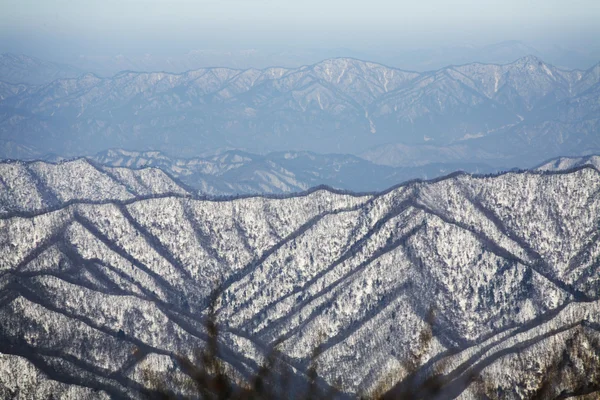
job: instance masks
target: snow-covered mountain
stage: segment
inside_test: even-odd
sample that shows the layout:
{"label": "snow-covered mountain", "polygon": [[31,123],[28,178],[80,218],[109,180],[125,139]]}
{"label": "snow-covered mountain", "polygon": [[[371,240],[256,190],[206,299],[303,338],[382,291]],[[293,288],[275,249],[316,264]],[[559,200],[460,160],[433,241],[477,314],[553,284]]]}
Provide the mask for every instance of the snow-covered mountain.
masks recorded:
{"label": "snow-covered mountain", "polygon": [[600,170],[600,155],[588,155],[590,156],[574,157],[561,157],[547,161],[538,166],[536,169],[540,171],[562,171],[567,170],[578,167],[585,166],[591,166],[599,170]]}
{"label": "snow-covered mountain", "polygon": [[[530,398],[541,393],[551,399],[599,391],[600,291],[600,172],[588,166],[557,172],[525,172],[488,176],[456,174],[434,181],[408,183],[377,194],[355,195],[322,188],[285,198],[249,197],[225,201],[203,200],[182,192],[148,198],[122,189],[142,179],[138,171],[122,172],[129,178],[103,179],[80,159],[79,178],[92,174],[75,196],[52,177],[70,164],[11,165],[10,188],[3,191],[2,204],[21,204],[25,209],[0,216],[0,397],[48,398],[49,394],[65,398],[139,398],[152,393],[158,378],[177,394],[189,389],[180,357],[191,359],[207,341],[206,318],[213,303],[219,333],[219,354],[232,374],[242,380],[256,372],[266,359],[274,359],[302,380],[312,364],[324,389],[329,385],[350,397],[388,392],[389,398],[434,374],[441,398]],[[35,189],[61,196],[62,206],[45,209],[23,201]],[[164,180],[154,176],[145,180],[145,187],[164,193]],[[560,363],[560,376],[552,367]],[[428,397],[418,392],[413,398]]]}
{"label": "snow-covered mountain", "polygon": [[[112,147],[161,150],[180,156],[194,156],[209,149],[228,147],[245,148],[252,152],[306,150],[322,153],[366,154],[370,161],[398,166],[412,166],[435,162],[493,162],[496,166],[530,164],[563,154],[579,154],[600,149],[598,102],[600,79],[598,66],[585,71],[560,69],[529,55],[505,66],[475,63],[422,73],[406,71],[349,58],[332,59],[295,69],[275,68],[239,70],[224,68],[199,69],[180,74],[139,72],[122,72],[110,78],[100,78],[90,74],[73,79],[62,79],[43,86],[20,87],[9,85],[1,89],[0,112],[0,138],[6,142],[35,147],[64,156],[91,154]],[[401,152],[392,157],[383,155],[398,146],[404,146],[424,155],[420,161],[404,157]]]}

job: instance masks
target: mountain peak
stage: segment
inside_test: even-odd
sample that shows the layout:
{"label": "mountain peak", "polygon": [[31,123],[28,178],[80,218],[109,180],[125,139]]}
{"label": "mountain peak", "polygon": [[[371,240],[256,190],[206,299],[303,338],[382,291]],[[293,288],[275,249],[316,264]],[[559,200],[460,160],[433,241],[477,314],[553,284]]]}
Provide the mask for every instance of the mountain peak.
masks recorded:
{"label": "mountain peak", "polygon": [[372,62],[365,61],[349,57],[340,57],[338,58],[334,58],[326,59],[314,65],[316,67],[331,66],[340,67],[344,68],[350,66],[360,67],[362,68],[376,66],[380,66],[380,64]]}
{"label": "mountain peak", "polygon": [[526,66],[524,65],[540,65],[544,64],[544,62],[536,56],[531,54],[523,57],[515,61],[513,64]]}

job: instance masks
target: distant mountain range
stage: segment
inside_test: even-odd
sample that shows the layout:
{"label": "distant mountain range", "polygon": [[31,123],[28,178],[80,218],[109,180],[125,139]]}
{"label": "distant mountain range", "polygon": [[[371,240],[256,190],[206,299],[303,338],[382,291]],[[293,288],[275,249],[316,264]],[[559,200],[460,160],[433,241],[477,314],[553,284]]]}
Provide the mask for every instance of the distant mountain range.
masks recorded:
{"label": "distant mountain range", "polygon": [[359,58],[373,59],[385,64],[418,71],[427,71],[440,69],[448,65],[459,65],[471,63],[475,61],[494,64],[506,64],[528,55],[533,55],[561,68],[568,69],[587,69],[600,60],[600,49],[583,46],[579,48],[566,48],[559,46],[548,46],[537,48],[518,40],[509,40],[487,45],[459,45],[420,49],[391,51],[389,50],[370,53]]}
{"label": "distant mountain range", "polygon": [[11,69],[0,69],[0,80],[15,83],[48,83],[59,76],[47,73],[41,74],[39,69],[32,70],[31,65],[46,63],[50,71],[62,70],[64,77],[75,77],[85,71],[104,77],[110,77],[124,70],[143,71],[160,71],[179,73],[209,67],[222,67],[238,69],[258,68],[262,69],[274,66],[293,68],[317,63],[325,59],[345,57],[368,60],[406,70],[423,71],[430,71],[439,69],[449,65],[461,65],[476,61],[484,63],[505,64],[528,55],[533,55],[561,68],[586,70],[600,60],[600,48],[585,46],[578,48],[566,48],[555,46],[537,48],[519,40],[510,40],[486,45],[460,45],[426,48],[398,48],[388,45],[383,48],[373,47],[368,49],[356,50],[345,48],[304,48],[262,49],[258,48],[240,49],[198,49],[168,55],[147,53],[141,54],[122,54],[110,55],[94,53],[82,54],[74,58],[65,59],[62,63],[48,63],[38,59],[20,54],[0,54],[0,65],[6,65]]}
{"label": "distant mountain range", "polygon": [[253,152],[304,150],[320,153],[343,153],[358,154],[375,163],[396,166],[416,166],[431,163],[486,163],[495,166],[522,166],[564,154],[575,155],[600,151],[600,64],[586,71],[559,69],[530,55],[507,65],[470,64],[424,73],[404,71],[373,63],[345,58],[329,60],[295,69],[276,68],[240,70],[221,68],[202,69],[180,74],[123,72],[111,78],[100,78],[90,74],[71,79],[60,79],[41,86],[0,83],[0,154],[5,157],[16,157],[28,149],[37,153],[54,152],[62,156],[90,154],[112,147],[161,150],[182,157],[191,157],[207,150],[226,147],[243,148]]}
{"label": "distant mountain range", "polygon": [[270,193],[274,194],[300,192],[319,185],[326,185],[334,188],[359,192],[369,192],[378,191],[411,179],[429,179],[445,175],[460,169],[474,173],[490,173],[498,170],[483,164],[430,164],[418,167],[391,167],[375,164],[352,155],[336,154],[319,154],[307,152],[284,152],[261,155],[232,150],[223,152],[210,156],[185,159],[174,158],[159,152],[137,152],[112,149],[87,158],[97,163],[113,167],[157,167],[203,194],[224,195]]}
{"label": "distant mountain range", "polygon": [[211,348],[211,331],[217,330],[215,356],[238,381],[246,384],[270,362],[291,374],[292,389],[278,398],[306,398],[303,383],[317,375],[317,389],[339,394],[339,398],[437,398],[420,391],[409,397],[399,395],[425,381],[435,386],[438,398],[568,398],[600,391],[600,233],[600,171],[587,165],[557,172],[513,172],[492,176],[456,174],[430,182],[412,182],[377,193],[359,195],[321,188],[290,196],[259,196],[221,200],[197,198],[159,170],[97,167],[82,159],[58,164],[12,162],[0,163],[0,372],[0,397],[33,399],[158,398],[163,393],[189,399],[195,374],[188,366],[201,349]]}
{"label": "distant mountain range", "polygon": [[[47,61],[34,57],[18,54],[4,53],[0,55],[0,80],[6,83],[19,84],[45,84],[58,79],[75,78],[85,73],[85,70],[80,69],[71,65],[56,63]],[[0,92],[0,99],[3,97]]]}
{"label": "distant mountain range", "polygon": [[[376,192],[412,180],[430,180],[454,173],[463,172],[478,175],[487,175],[515,169],[494,168],[484,164],[429,164],[418,167],[391,167],[375,164],[352,155],[334,154],[318,154],[307,152],[286,152],[261,155],[232,150],[209,156],[185,159],[178,159],[159,152],[138,152],[119,149],[112,149],[85,158],[101,169],[128,168],[138,169],[157,168],[179,180],[195,193],[220,196],[258,194],[280,194],[301,192],[317,186],[323,185],[337,189],[355,192]],[[532,165],[529,169],[542,172],[557,172],[587,166],[600,170],[600,155],[590,155],[579,157],[560,157],[548,160],[539,165]],[[47,161],[61,161],[54,157],[48,157]]]}

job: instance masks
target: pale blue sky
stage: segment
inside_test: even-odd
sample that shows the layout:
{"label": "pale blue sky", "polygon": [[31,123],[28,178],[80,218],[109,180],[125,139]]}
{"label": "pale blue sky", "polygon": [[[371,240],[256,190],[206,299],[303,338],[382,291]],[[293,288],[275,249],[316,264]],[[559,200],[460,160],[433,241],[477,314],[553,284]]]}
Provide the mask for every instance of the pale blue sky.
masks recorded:
{"label": "pale blue sky", "polygon": [[79,52],[90,51],[106,53],[136,49],[154,52],[203,48],[263,48],[271,46],[304,46],[328,48],[343,47],[362,49],[375,45],[411,48],[471,43],[480,44],[512,39],[523,40],[530,43],[541,42],[584,45],[597,43],[600,32],[600,0],[509,0],[499,1],[465,0],[452,1],[438,0],[400,1],[376,0],[361,1],[343,0],[82,0],[0,0],[0,51],[13,51],[20,48],[25,52],[39,50],[62,52]]}

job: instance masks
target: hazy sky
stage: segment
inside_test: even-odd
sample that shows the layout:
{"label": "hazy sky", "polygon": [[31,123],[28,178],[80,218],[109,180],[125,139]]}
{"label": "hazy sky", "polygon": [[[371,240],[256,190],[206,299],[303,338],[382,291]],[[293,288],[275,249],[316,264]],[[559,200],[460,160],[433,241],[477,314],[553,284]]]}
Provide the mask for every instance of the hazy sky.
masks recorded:
{"label": "hazy sky", "polygon": [[443,0],[394,1],[380,0],[152,0],[0,0],[0,51],[51,53],[57,57],[76,53],[163,52],[195,49],[293,47],[347,48],[360,49],[389,46],[412,48],[471,43],[480,44],[513,39],[523,40],[529,43],[552,43],[583,46],[597,44],[600,33],[600,0],[508,0],[500,1],[466,0],[453,1]]}

